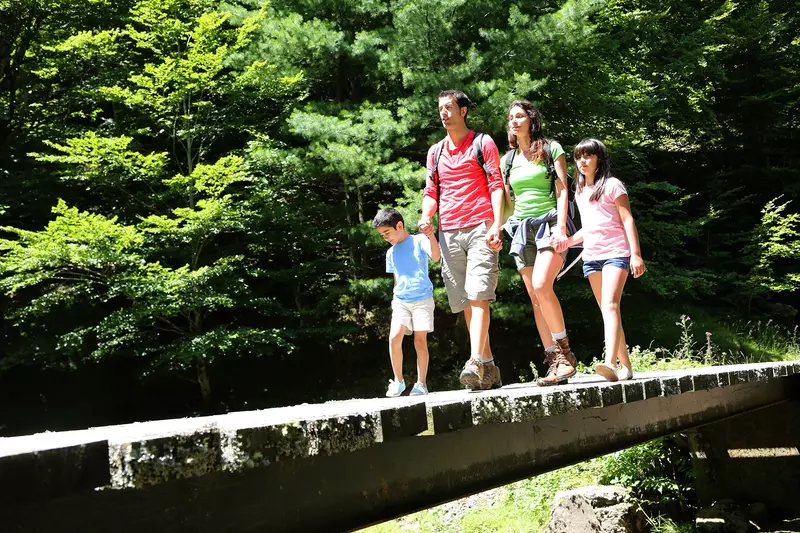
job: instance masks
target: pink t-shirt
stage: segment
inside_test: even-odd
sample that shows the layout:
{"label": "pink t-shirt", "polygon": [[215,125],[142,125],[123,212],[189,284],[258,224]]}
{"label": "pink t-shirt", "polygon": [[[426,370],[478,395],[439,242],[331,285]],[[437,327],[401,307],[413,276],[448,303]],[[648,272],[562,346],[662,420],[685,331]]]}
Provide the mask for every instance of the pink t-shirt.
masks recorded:
{"label": "pink t-shirt", "polygon": [[581,217],[584,250],[583,255],[583,261],[591,261],[622,257],[630,257],[631,251],[620,215],[615,202],[618,197],[628,194],[625,186],[617,178],[611,177],[606,180],[603,194],[594,203],[589,200],[594,190],[595,186],[585,186],[575,197]]}
{"label": "pink t-shirt", "polygon": [[484,134],[480,140],[485,164],[490,173],[488,177],[477,161],[472,144],[476,132],[470,131],[455,148],[447,137],[445,140],[438,166],[440,181],[441,198],[437,198],[437,190],[433,175],[434,159],[436,144],[430,147],[427,158],[427,179],[424,194],[439,201],[439,214],[440,230],[452,230],[472,227],[487,221],[494,222],[494,217],[491,201],[491,191],[504,188],[499,162],[499,150],[489,135]]}

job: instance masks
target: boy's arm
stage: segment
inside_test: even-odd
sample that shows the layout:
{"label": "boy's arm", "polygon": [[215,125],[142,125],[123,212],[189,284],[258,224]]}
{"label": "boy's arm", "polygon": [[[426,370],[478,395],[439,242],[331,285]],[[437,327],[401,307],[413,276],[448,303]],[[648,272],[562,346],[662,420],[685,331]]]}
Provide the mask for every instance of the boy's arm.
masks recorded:
{"label": "boy's arm", "polygon": [[430,256],[433,261],[439,261],[441,257],[441,252],[439,244],[432,227],[429,227],[428,231],[424,232],[429,241],[431,251]]}
{"label": "boy's arm", "polygon": [[646,270],[644,262],[641,256],[641,252],[637,229],[630,209],[629,198],[627,194],[623,194],[615,199],[615,205],[617,206],[631,250],[630,269],[635,279],[641,276]]}

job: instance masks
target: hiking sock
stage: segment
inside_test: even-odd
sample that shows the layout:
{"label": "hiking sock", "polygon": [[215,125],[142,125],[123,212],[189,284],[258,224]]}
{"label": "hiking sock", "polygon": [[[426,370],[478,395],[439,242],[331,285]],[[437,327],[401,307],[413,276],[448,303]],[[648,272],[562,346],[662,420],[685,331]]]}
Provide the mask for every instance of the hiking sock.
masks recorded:
{"label": "hiking sock", "polygon": [[552,353],[556,351],[557,350],[557,346],[556,345],[553,345],[545,347],[545,352],[548,353]]}
{"label": "hiking sock", "polygon": [[566,330],[564,330],[564,331],[556,333],[551,333],[553,338],[553,339],[557,341],[565,338],[568,336],[566,332]]}

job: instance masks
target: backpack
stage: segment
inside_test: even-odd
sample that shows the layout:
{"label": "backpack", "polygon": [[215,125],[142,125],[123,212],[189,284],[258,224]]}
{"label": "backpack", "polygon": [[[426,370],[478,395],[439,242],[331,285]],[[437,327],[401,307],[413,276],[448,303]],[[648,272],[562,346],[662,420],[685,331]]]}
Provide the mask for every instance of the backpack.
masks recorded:
{"label": "backpack", "polygon": [[[480,132],[475,132],[472,144],[474,154],[478,163],[481,167],[488,178],[490,172],[487,168],[484,159],[482,149],[482,139],[485,134]],[[440,183],[438,167],[440,158],[446,141],[446,138],[437,143],[434,155],[434,170],[433,168],[434,179],[436,183],[437,197],[437,205],[440,205]]]}

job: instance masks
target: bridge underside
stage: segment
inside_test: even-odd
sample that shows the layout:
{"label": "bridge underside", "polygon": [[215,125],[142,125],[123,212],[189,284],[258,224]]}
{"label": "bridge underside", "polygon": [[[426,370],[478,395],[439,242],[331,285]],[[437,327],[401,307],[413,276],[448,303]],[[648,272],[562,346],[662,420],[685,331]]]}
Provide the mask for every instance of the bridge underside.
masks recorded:
{"label": "bridge underside", "polygon": [[[800,367],[790,364],[762,371],[749,366],[709,369],[688,375],[663,375],[633,382],[612,384],[591,382],[544,390],[528,386],[512,387],[490,392],[433,397],[411,406],[411,418],[393,424],[403,429],[392,439],[385,424],[381,439],[361,449],[302,456],[235,471],[221,469],[192,477],[123,488],[35,493],[12,495],[8,473],[13,464],[0,458],[0,480],[4,489],[0,499],[0,521],[6,531],[136,532],[150,531],[235,532],[349,531],[679,431],[693,428],[796,398]],[[16,479],[23,489],[27,484],[18,475],[33,471],[17,462]],[[41,460],[35,466],[42,472]]]}

